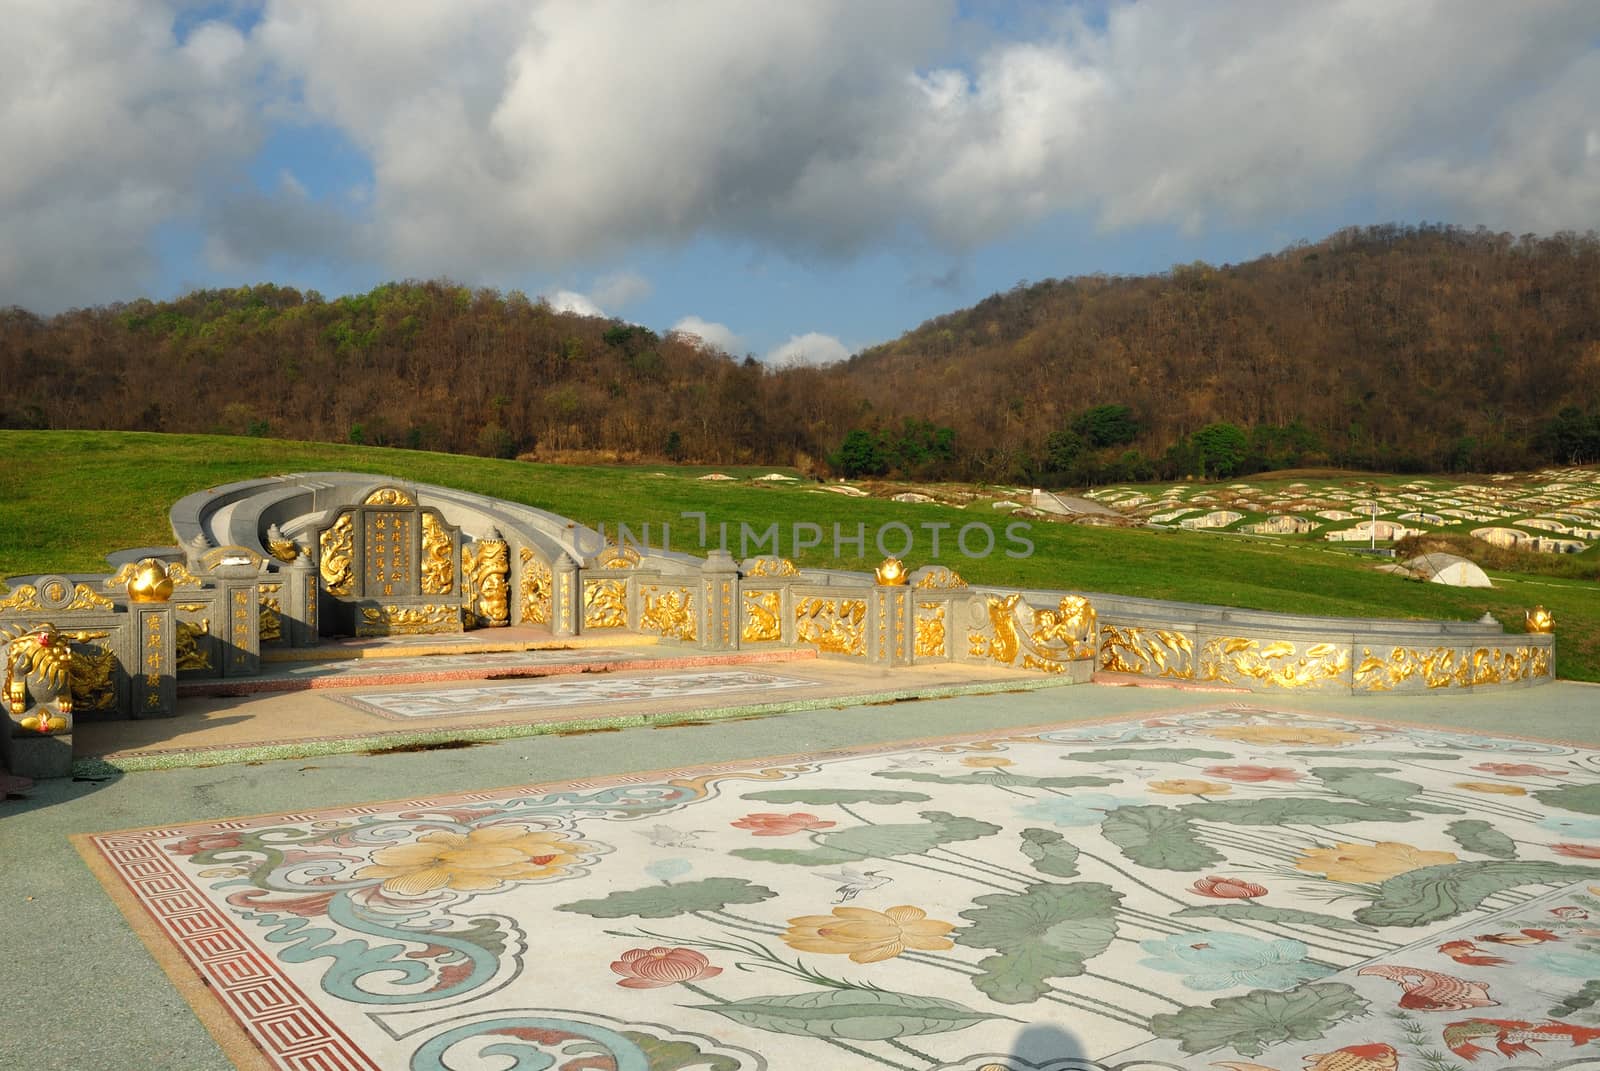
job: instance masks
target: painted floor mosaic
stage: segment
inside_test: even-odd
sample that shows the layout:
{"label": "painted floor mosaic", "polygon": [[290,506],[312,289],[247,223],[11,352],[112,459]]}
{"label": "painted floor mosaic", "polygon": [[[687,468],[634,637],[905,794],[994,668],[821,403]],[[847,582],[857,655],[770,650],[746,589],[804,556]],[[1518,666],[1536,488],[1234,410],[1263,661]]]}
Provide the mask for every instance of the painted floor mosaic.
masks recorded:
{"label": "painted floor mosaic", "polygon": [[260,679],[285,678],[294,679],[385,674],[403,674],[483,667],[496,668],[517,668],[583,662],[605,662],[649,657],[636,649],[629,651],[600,648],[576,648],[578,649],[471,653],[394,658],[276,665],[260,675]]}
{"label": "painted floor mosaic", "polygon": [[1600,752],[1557,744],[1236,707],[652,774],[80,837],[80,848],[177,979],[198,971],[201,1001],[219,1001],[251,1044],[232,1048],[274,1069],[401,1068],[419,1071],[762,1071],[895,1068],[899,1071],[1517,1071],[1600,1068]]}
{"label": "painted floor mosaic", "polygon": [[718,670],[683,674],[657,674],[636,678],[601,677],[573,680],[549,680],[458,689],[416,690],[384,694],[332,695],[328,698],[355,708],[393,719],[413,719],[473,714],[490,715],[527,710],[540,710],[600,703],[682,699],[751,691],[766,691],[818,686],[819,681],[736,670]]}

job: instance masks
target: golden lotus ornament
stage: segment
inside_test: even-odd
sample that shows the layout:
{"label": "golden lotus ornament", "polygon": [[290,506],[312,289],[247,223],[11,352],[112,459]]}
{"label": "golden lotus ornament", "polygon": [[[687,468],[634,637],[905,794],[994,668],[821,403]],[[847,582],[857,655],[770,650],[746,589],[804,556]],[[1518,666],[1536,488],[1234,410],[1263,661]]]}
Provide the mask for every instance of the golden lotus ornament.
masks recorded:
{"label": "golden lotus ornament", "polygon": [[163,562],[154,558],[145,558],[137,563],[132,577],[128,583],[127,591],[130,602],[141,603],[165,602],[170,600],[174,588],[174,584]]}
{"label": "golden lotus ornament", "polygon": [[1526,630],[1530,633],[1553,633],[1555,625],[1553,615],[1543,606],[1539,605],[1526,613]]}
{"label": "golden lotus ornament", "polygon": [[876,581],[879,585],[892,586],[906,585],[908,581],[908,574],[904,564],[899,558],[889,557],[876,567],[875,574]]}

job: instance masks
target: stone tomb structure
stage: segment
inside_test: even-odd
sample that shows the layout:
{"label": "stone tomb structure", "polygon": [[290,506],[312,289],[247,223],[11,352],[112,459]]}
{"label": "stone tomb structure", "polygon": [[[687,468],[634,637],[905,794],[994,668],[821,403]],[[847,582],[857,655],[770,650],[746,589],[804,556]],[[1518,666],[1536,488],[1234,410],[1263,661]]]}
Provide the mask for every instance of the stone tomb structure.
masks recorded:
{"label": "stone tomb structure", "polygon": [[984,665],[1087,681],[1097,671],[1270,692],[1288,690],[1376,695],[1522,686],[1553,678],[1553,622],[1541,609],[1529,614],[1529,632],[1508,634],[1495,622],[1335,619],[1194,605],[1085,592],[976,587],[944,565],[909,568],[890,558],[873,573],[802,569],[776,556],[736,562],[723,550],[700,557],[643,547],[608,545],[602,534],[537,508],[450,489],[347,473],[311,473],[248,481],[195,493],[175,503],[170,515],[177,546],[114,553],[110,575],[13,577],[0,605],[7,724],[0,727],[0,759],[25,777],[67,774],[74,717],[156,717],[174,715],[179,677],[249,677],[260,673],[263,650],[318,645],[325,637],[457,632],[515,625],[546,628],[552,637],[629,632],[705,652],[809,647],[823,657],[888,668],[943,663]]}

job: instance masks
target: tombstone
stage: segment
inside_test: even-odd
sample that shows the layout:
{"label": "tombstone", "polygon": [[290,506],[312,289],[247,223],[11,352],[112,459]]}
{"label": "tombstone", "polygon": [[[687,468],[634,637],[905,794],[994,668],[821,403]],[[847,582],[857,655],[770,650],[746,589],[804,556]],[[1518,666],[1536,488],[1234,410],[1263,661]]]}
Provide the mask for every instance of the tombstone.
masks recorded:
{"label": "tombstone", "polygon": [[418,505],[413,494],[397,486],[382,486],[371,491],[359,505],[340,507],[317,531],[322,594],[319,617],[321,633],[366,636],[432,633],[464,632],[462,570],[459,556],[460,530],[448,523],[437,508]]}

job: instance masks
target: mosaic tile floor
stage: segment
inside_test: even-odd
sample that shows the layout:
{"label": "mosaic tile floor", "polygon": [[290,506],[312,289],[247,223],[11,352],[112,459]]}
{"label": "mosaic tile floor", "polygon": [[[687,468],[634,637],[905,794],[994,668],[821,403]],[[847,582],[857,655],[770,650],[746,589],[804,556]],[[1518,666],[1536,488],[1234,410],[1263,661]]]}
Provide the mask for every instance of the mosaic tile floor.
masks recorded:
{"label": "mosaic tile floor", "polygon": [[417,719],[470,714],[489,716],[520,711],[535,711],[611,702],[632,702],[718,696],[741,692],[764,692],[816,686],[818,681],[735,670],[718,670],[694,673],[658,674],[636,678],[599,677],[584,679],[548,680],[458,689],[410,690],[390,694],[334,695],[329,698],[352,707],[392,719]]}
{"label": "mosaic tile floor", "polygon": [[761,1071],[892,1068],[901,1071],[1511,1071],[1600,1069],[1600,752],[1557,744],[1290,713],[1245,706],[524,788],[83,836],[78,846],[158,955],[198,1002],[227,1009],[224,1045],[245,1066],[480,1071]]}

